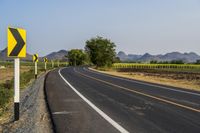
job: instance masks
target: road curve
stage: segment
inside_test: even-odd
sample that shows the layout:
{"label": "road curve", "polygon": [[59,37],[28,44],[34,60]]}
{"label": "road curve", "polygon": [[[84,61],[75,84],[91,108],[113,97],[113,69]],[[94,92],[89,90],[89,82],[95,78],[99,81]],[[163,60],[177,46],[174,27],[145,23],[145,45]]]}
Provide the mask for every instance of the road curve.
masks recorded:
{"label": "road curve", "polygon": [[69,67],[59,70],[55,70],[49,73],[45,82],[45,89],[49,106],[56,131],[63,133],[67,132],[71,133],[80,132],[110,133],[121,132],[146,133],[200,133],[200,93],[193,91],[189,91],[171,87],[159,85],[116,77],[92,71],[82,67]]}

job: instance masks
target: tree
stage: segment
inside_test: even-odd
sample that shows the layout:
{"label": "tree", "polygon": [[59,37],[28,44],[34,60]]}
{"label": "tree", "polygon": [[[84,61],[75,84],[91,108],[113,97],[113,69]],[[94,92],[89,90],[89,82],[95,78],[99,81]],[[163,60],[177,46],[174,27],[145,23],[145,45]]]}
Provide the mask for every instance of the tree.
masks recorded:
{"label": "tree", "polygon": [[150,64],[157,64],[159,62],[156,60],[152,60],[151,59]]}
{"label": "tree", "polygon": [[121,61],[119,57],[115,57],[114,59],[114,63],[121,63]]}
{"label": "tree", "polygon": [[184,61],[182,60],[173,60],[169,63],[174,64],[184,64]]}
{"label": "tree", "polygon": [[69,65],[77,66],[78,65],[83,65],[86,61],[87,57],[86,59],[86,55],[83,50],[77,49],[73,49],[69,51],[67,56],[69,61]]}
{"label": "tree", "polygon": [[196,64],[200,64],[200,60],[196,60]]}
{"label": "tree", "polygon": [[116,47],[114,43],[107,39],[105,39],[101,37],[97,36],[96,38],[91,38],[91,39],[86,41],[86,43],[85,50],[88,54],[91,62],[98,67],[107,66],[111,66],[114,61],[116,56],[115,47]]}

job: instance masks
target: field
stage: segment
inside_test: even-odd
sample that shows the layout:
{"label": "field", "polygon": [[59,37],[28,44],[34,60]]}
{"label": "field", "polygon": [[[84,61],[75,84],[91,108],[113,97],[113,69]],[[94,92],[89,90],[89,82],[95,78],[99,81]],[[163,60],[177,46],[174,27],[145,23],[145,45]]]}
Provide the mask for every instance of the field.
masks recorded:
{"label": "field", "polygon": [[134,79],[149,82],[161,84],[166,85],[173,86],[181,88],[195,90],[200,91],[200,65],[184,64],[145,64],[125,63],[116,63],[114,64],[113,64],[112,68],[98,68],[101,72],[117,76],[119,76]]}
{"label": "field", "polygon": [[188,64],[144,64],[128,63],[114,63],[112,67],[119,70],[119,69],[127,71],[132,71],[136,70],[138,71],[143,70],[141,71],[148,70],[152,70],[173,72],[178,72],[195,73],[200,73],[200,65]]}

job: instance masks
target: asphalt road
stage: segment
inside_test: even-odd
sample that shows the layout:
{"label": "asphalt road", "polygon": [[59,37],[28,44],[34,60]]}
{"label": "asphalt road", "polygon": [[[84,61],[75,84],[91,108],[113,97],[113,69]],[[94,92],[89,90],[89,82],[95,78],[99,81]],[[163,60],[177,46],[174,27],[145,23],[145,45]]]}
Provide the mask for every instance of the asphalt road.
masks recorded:
{"label": "asphalt road", "polygon": [[45,82],[45,88],[47,96],[47,100],[49,105],[55,127],[56,132],[63,133],[69,132],[70,133],[89,133],[87,132],[96,133],[109,133],[122,132],[145,133],[200,133],[200,93],[193,91],[189,91],[181,89],[165,86],[121,78],[95,72],[82,67],[70,67],[59,70],[55,70],[49,73]]}

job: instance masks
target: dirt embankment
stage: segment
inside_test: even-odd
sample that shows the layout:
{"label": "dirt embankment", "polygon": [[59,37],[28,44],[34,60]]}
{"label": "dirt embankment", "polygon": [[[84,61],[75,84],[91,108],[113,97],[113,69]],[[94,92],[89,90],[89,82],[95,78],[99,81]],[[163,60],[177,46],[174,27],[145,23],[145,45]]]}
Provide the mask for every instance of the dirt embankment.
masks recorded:
{"label": "dirt embankment", "polygon": [[116,76],[118,76],[133,79],[149,82],[166,85],[181,88],[193,90],[200,91],[200,73],[182,72],[168,71],[156,70],[134,70],[122,69],[114,70],[110,69],[107,71],[101,71],[94,69],[90,68],[90,69],[104,73]]}
{"label": "dirt embankment", "polygon": [[0,132],[7,133],[49,133],[53,132],[51,122],[48,111],[46,105],[44,93],[44,82],[45,74],[43,74],[35,81],[34,82],[30,87],[26,89],[22,92],[21,93],[20,100],[21,98],[20,107],[20,120],[15,122],[13,122],[13,105],[12,107],[9,111],[10,116],[8,120],[1,125],[0,126]]}

